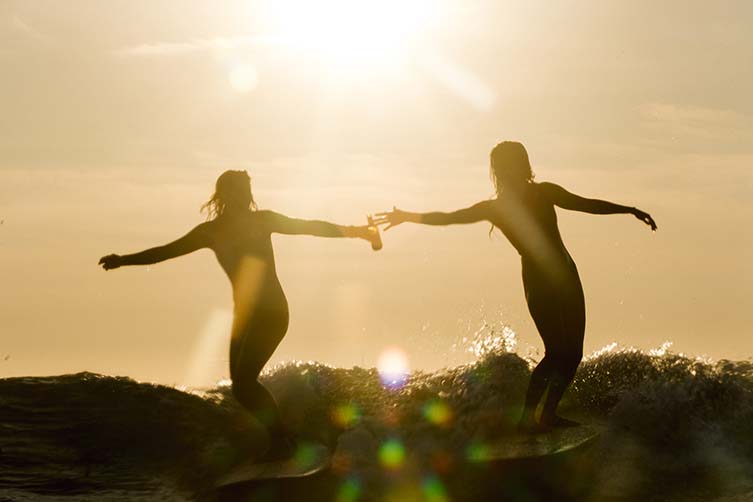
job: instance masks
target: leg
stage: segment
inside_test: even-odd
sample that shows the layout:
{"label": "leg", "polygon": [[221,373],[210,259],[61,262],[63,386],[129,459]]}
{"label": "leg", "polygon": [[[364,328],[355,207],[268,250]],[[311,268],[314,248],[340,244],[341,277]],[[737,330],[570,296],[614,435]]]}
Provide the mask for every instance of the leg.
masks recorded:
{"label": "leg", "polygon": [[560,417],[556,414],[557,407],[564,393],[572,381],[582,359],[583,351],[583,343],[585,327],[585,308],[582,291],[579,281],[575,290],[568,297],[563,309],[561,335],[552,349],[557,351],[556,361],[548,392],[542,411],[541,422],[551,426],[568,426],[577,425],[577,423]]}
{"label": "leg", "polygon": [[289,435],[283,423],[275,400],[265,387],[258,380],[259,374],[286,333],[288,322],[287,312],[258,314],[242,327],[234,326],[230,355],[230,369],[233,393],[236,398],[262,425],[267,431],[271,440],[270,453],[286,453],[292,443],[287,439]]}
{"label": "leg", "polygon": [[[541,429],[535,419],[535,412],[541,400],[555,375],[558,363],[555,352],[552,348],[556,341],[560,323],[560,314],[551,296],[534,290],[527,283],[526,292],[526,297],[530,312],[545,346],[545,355],[533,371],[530,380],[526,395],[524,407],[518,426],[519,430],[524,431],[535,432]],[[543,293],[548,293],[545,289]]]}
{"label": "leg", "polygon": [[254,377],[243,378],[233,379],[232,391],[235,397],[262,425],[266,429],[270,436],[274,437],[286,435],[275,400],[266,388]]}
{"label": "leg", "polygon": [[577,425],[577,423],[561,417],[556,414],[557,407],[565,391],[573,379],[582,356],[578,354],[560,356],[558,364],[551,379],[546,399],[542,409],[541,419],[541,423],[548,426],[570,426]]}
{"label": "leg", "polygon": [[544,276],[524,264],[523,277],[527,303],[532,317],[545,346],[545,355],[532,374],[519,427],[525,430],[536,430],[541,429],[535,420],[535,410],[546,392],[546,398],[542,413],[541,425],[551,425],[554,420],[556,408],[566,388],[572,380],[582,355],[582,347],[585,324],[585,312],[582,290],[576,269],[568,285],[556,287]]}
{"label": "leg", "polygon": [[546,354],[533,371],[530,380],[525,400],[524,408],[519,423],[519,429],[525,431],[536,429],[535,411],[545,392],[551,380],[553,369],[552,358]]}

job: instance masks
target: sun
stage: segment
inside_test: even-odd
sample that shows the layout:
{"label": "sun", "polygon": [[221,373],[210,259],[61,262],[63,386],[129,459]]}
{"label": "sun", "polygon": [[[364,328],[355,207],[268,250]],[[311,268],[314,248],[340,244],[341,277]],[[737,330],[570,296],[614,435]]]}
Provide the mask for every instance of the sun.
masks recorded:
{"label": "sun", "polygon": [[398,68],[415,56],[422,39],[435,24],[439,15],[438,2],[422,0],[320,0],[315,2],[310,0],[278,0],[269,3],[271,23],[275,34],[282,44],[302,53],[309,61],[314,60],[339,75],[370,73]]}

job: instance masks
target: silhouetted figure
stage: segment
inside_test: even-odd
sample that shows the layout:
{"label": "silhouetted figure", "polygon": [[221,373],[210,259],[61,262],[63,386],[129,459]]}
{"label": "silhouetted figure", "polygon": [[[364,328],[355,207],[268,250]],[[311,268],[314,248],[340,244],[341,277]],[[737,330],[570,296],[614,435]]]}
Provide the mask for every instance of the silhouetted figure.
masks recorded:
{"label": "silhouetted figure", "polygon": [[[605,201],[580,197],[553,183],[535,183],[527,152],[521,143],[506,141],[499,144],[492,150],[490,174],[496,188],[496,198],[480,202],[470,207],[449,213],[414,213],[397,210],[378,214],[377,224],[386,224],[386,230],[403,222],[409,222],[433,225],[467,224],[485,220],[500,229],[521,256],[523,282],[528,308],[545,345],[545,355],[532,374],[519,427],[525,431],[543,430],[555,426],[568,426],[576,423],[556,415],[556,408],[565,390],[572,380],[582,357],[585,322],[585,308],[583,292],[577,269],[560,236],[554,206],[595,214],[609,214],[622,213],[632,214],[655,230],[656,224],[650,215],[633,207],[624,206]],[[547,391],[538,422],[535,417],[536,409]]]}
{"label": "silhouetted figure", "polygon": [[226,171],[217,179],[215,194],[202,208],[208,210],[210,220],[198,225],[184,236],[166,245],[127,255],[111,254],[100,259],[99,263],[107,270],[127,265],[147,265],[184,255],[203,248],[211,249],[230,280],[233,288],[234,310],[230,350],[230,371],[233,395],[266,427],[271,439],[267,456],[272,459],[287,456],[294,452],[294,442],[284,428],[274,399],[258,380],[258,376],[287,331],[289,318],[288,303],[276,273],[271,233],[310,235],[324,237],[351,237],[369,240],[376,249],[381,246],[377,229],[369,226],[342,226],[323,221],[294,219],[269,210],[257,210],[246,171]]}

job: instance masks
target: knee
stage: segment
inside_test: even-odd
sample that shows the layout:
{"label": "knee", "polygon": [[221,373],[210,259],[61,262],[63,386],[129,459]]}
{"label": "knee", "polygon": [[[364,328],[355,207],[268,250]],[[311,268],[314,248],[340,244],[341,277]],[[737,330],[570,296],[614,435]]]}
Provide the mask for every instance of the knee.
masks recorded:
{"label": "knee", "polygon": [[582,359],[582,350],[570,349],[568,350],[563,350],[553,351],[547,354],[547,357],[552,359],[552,364],[557,368],[557,371],[563,374],[574,374]]}
{"label": "knee", "polygon": [[233,395],[238,401],[243,402],[244,390],[244,386],[239,381],[234,379],[232,382],[231,390]]}
{"label": "knee", "polygon": [[570,351],[565,357],[565,366],[568,372],[574,374],[581,361],[583,356],[582,351]]}
{"label": "knee", "polygon": [[237,400],[243,404],[246,404],[253,396],[255,392],[255,380],[242,378],[236,378],[232,380],[232,394]]}

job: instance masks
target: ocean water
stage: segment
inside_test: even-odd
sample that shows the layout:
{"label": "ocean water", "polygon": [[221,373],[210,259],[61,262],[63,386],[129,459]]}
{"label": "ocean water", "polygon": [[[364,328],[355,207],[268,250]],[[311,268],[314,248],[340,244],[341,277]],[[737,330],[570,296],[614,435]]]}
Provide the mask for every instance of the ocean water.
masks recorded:
{"label": "ocean water", "polygon": [[286,422],[304,441],[324,442],[334,450],[333,466],[325,476],[222,493],[213,490],[214,482],[235,463],[264,447],[265,438],[256,424],[233,399],[228,386],[189,391],[117,377],[85,373],[47,377],[8,378],[0,380],[0,501],[297,500],[368,501],[372,500],[440,502],[507,498],[513,500],[753,500],[753,364],[749,361],[708,361],[660,350],[648,352],[611,347],[586,357],[561,407],[562,412],[605,428],[598,442],[573,458],[511,466],[482,465],[472,461],[494,439],[513,432],[533,363],[497,344],[474,363],[432,372],[418,372],[387,380],[374,368],[336,368],[314,362],[281,364],[262,377],[277,399]]}

